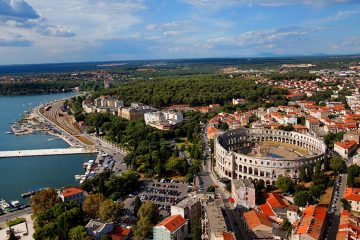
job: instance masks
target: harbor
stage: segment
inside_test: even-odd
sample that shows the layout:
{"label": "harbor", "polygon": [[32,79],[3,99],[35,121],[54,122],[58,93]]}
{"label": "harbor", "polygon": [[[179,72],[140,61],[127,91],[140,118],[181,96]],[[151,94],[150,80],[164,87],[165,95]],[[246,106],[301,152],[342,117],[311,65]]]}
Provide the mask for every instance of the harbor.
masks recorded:
{"label": "harbor", "polygon": [[[96,159],[97,155],[95,151],[86,151],[82,153],[69,152],[65,155],[61,154],[57,155],[32,154],[38,156],[29,156],[29,152],[25,152],[26,157],[14,155],[0,158],[0,199],[4,199],[9,205],[12,201],[17,200],[22,204],[27,205],[27,199],[22,199],[21,194],[27,192],[35,186],[44,186],[58,188],[66,186],[75,186],[80,183],[74,179],[74,175],[83,172],[82,164],[90,159]],[[72,138],[65,135],[49,122],[42,122],[41,118],[35,118],[30,116],[34,111],[34,107],[60,99],[63,99],[78,95],[76,93],[64,93],[60,94],[54,94],[44,95],[0,97],[0,109],[2,109],[2,114],[0,114],[0,152],[31,150],[66,149],[70,147],[77,148],[84,148],[84,145],[78,145]],[[31,130],[16,135],[11,128],[16,122]],[[31,120],[27,121],[18,120],[23,117]]]}
{"label": "harbor", "polygon": [[19,157],[44,156],[53,155],[61,155],[82,154],[86,154],[97,153],[96,149],[92,148],[62,148],[60,149],[46,149],[26,150],[5,151],[0,151],[0,158]]}

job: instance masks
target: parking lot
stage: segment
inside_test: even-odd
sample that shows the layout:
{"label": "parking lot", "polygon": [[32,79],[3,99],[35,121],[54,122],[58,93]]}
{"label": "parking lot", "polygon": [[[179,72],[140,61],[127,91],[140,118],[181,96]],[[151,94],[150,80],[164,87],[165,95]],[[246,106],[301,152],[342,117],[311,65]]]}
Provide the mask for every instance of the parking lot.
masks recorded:
{"label": "parking lot", "polygon": [[[139,196],[142,202],[150,201],[154,202],[160,211],[161,215],[166,216],[170,215],[170,211],[171,205],[176,205],[180,201],[187,196],[188,193],[192,191],[192,186],[184,183],[172,180],[161,179],[153,181],[145,181],[141,189],[140,193],[136,193],[137,196]],[[134,195],[129,194],[129,198],[125,199],[125,208],[128,206],[131,211],[133,210],[133,205]]]}

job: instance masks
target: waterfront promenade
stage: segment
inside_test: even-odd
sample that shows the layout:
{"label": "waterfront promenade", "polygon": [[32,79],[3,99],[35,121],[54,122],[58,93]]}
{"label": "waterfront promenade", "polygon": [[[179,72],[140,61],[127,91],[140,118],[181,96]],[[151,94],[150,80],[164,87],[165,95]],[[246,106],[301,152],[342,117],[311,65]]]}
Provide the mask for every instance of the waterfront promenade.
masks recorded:
{"label": "waterfront promenade", "polygon": [[94,148],[86,149],[88,148],[63,148],[59,149],[45,149],[29,150],[25,150],[5,151],[0,151],[0,158],[15,157],[25,157],[38,156],[57,155],[61,155],[80,154],[97,153],[96,149]]}

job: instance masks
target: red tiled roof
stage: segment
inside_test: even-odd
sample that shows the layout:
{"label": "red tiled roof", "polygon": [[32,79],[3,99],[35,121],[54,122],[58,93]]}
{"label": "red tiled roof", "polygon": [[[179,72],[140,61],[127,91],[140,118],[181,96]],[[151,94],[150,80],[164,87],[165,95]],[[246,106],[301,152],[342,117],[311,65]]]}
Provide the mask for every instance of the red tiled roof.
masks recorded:
{"label": "red tiled roof", "polygon": [[335,146],[336,145],[344,149],[348,149],[354,146],[355,145],[357,145],[357,142],[353,140],[347,140],[343,142],[335,142]]}
{"label": "red tiled roof", "polygon": [[235,240],[234,234],[233,234],[229,232],[223,232],[223,240]]}
{"label": "red tiled roof", "polygon": [[302,125],[293,125],[293,128],[296,129],[307,129],[307,127]]}
{"label": "red tiled roof", "polygon": [[264,203],[266,204],[259,205],[259,207],[262,213],[263,213],[269,217],[277,216],[276,215],[273,211],[269,204],[268,203]]}
{"label": "red tiled roof", "polygon": [[121,240],[125,237],[129,236],[131,232],[131,228],[124,228],[120,226],[115,226],[115,227],[112,232],[109,233],[111,234],[109,234],[112,239],[113,240]]}
{"label": "red tiled roof", "polygon": [[79,188],[73,187],[69,187],[71,188],[66,188],[62,191],[62,195],[65,197],[67,197],[79,194],[79,193],[83,193],[85,191]]}
{"label": "red tiled roof", "polygon": [[285,202],[284,202],[279,194],[275,193],[269,193],[268,196],[267,200],[266,200],[269,205],[273,208],[279,208],[286,207],[286,206]]}
{"label": "red tiled roof", "polygon": [[169,217],[168,217],[158,224],[155,226],[163,226],[169,230],[170,232],[174,232],[175,231],[181,227],[186,223],[186,220],[180,215],[173,215]]}
{"label": "red tiled roof", "polygon": [[360,188],[346,188],[344,194],[344,198],[348,200],[360,202]]}
{"label": "red tiled roof", "polygon": [[327,210],[326,208],[312,205],[310,205],[303,211],[303,215],[301,219],[298,221],[294,223],[295,232],[294,235],[308,235],[315,239],[319,239],[325,220],[326,216],[326,212]]}
{"label": "red tiled roof", "polygon": [[243,213],[243,215],[247,224],[250,229],[254,229],[256,227],[260,225],[264,225],[270,227],[272,227],[272,225],[267,216],[264,214],[254,210],[251,211]]}
{"label": "red tiled roof", "polygon": [[356,224],[359,224],[358,220],[356,219],[353,219],[349,211],[343,210],[342,215],[341,213],[339,228],[336,238],[338,240],[358,239],[360,238],[360,227]]}

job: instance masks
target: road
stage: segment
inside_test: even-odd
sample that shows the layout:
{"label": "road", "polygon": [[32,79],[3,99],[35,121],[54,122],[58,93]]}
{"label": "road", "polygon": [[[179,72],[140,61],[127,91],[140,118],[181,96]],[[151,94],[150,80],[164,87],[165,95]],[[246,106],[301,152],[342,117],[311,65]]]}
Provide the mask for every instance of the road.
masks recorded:
{"label": "road", "polygon": [[[329,240],[335,240],[339,225],[341,212],[342,208],[341,203],[340,201],[344,193],[345,187],[346,189],[347,174],[340,174],[341,178],[341,180],[339,184],[335,182],[333,194],[329,208],[329,211],[333,208],[334,212],[328,212],[328,218],[327,227],[325,235]],[[339,193],[337,193],[337,190],[339,190]],[[335,205],[335,208],[331,207]]]}
{"label": "road", "polygon": [[205,189],[209,186],[216,186],[216,193],[220,194],[224,204],[225,211],[231,227],[232,231],[235,233],[236,239],[248,239],[248,236],[245,230],[242,226],[240,215],[236,209],[229,202],[229,197],[228,193],[224,188],[224,184],[218,181],[214,176],[211,169],[212,168],[211,163],[211,154],[209,150],[210,147],[208,141],[206,134],[205,135],[207,126],[205,124],[202,129],[201,136],[203,144],[204,154],[205,158],[202,167],[202,171],[199,175],[199,179],[202,184],[201,188]]}
{"label": "road", "polygon": [[25,208],[25,209],[10,213],[6,213],[6,214],[0,216],[0,223],[5,222],[12,219],[15,219],[24,215],[24,214],[28,214],[32,212],[32,210],[29,206],[28,208]]}

